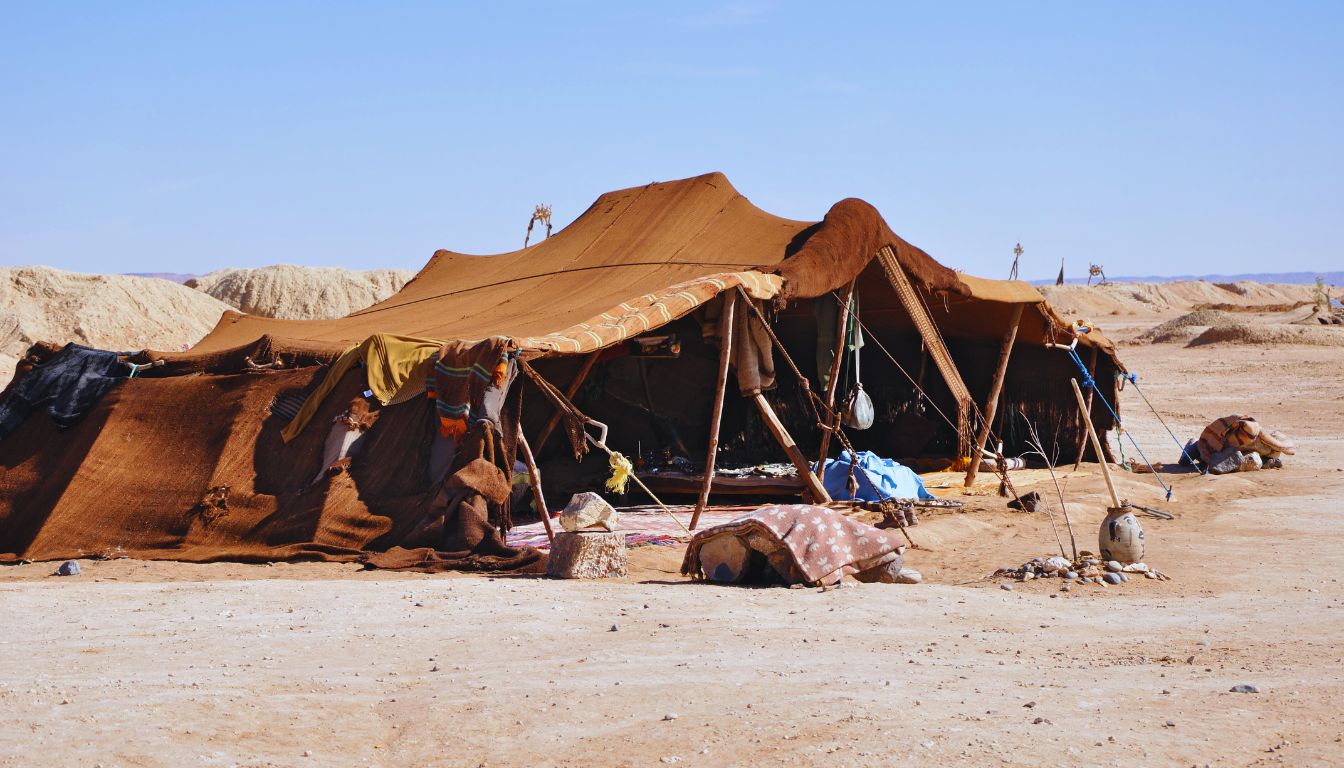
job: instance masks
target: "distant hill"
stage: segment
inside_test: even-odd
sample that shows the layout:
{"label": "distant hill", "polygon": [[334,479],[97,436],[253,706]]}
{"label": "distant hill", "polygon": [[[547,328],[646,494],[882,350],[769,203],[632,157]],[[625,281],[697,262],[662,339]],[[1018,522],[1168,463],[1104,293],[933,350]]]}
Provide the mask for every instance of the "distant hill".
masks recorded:
{"label": "distant hill", "polygon": [[123,273],[128,276],[135,277],[155,278],[162,279],[181,284],[185,283],[189,280],[198,277],[198,275],[177,273],[157,273]]}
{"label": "distant hill", "polygon": [[[1344,271],[1318,272],[1300,272],[1270,273],[1253,273],[1230,275],[1133,276],[1108,276],[1108,281],[1116,283],[1162,283],[1196,281],[1204,281],[1212,283],[1226,283],[1247,282],[1310,285],[1320,276],[1329,285],[1344,285]],[[1088,282],[1084,272],[1084,277],[1069,277],[1066,267],[1066,284],[1084,284]],[[1054,279],[1030,280],[1034,285],[1054,285]]]}
{"label": "distant hill", "polygon": [[408,270],[382,269],[356,272],[345,269],[288,265],[274,265],[260,268],[220,270],[186,281],[185,285],[208,294],[248,314],[287,319],[326,319],[342,317],[375,304],[397,292],[415,273]]}

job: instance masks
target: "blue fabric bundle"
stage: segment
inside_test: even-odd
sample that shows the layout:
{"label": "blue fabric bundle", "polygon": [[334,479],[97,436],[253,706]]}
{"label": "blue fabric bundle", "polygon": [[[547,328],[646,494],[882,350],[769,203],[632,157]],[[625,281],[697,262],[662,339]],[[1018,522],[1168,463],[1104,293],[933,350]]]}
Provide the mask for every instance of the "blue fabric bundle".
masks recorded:
{"label": "blue fabric bundle", "polygon": [[[913,470],[890,459],[882,458],[868,451],[859,452],[855,472],[855,478],[858,486],[854,496],[849,495],[848,480],[851,465],[855,462],[848,451],[843,451],[838,459],[827,460],[822,478],[824,487],[834,500],[880,501],[887,498],[900,499],[931,499],[936,498],[926,490],[921,479]],[[880,494],[874,492],[874,485]],[[865,470],[868,480],[864,478]]]}

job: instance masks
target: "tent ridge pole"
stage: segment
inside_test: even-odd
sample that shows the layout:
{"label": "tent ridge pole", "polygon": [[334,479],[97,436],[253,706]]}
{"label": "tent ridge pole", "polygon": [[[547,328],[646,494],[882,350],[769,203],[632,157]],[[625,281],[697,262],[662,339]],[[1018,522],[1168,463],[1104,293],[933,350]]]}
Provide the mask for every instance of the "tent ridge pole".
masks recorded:
{"label": "tent ridge pole", "polygon": [[[1085,452],[1088,439],[1086,427],[1079,438],[1077,453],[1073,471],[1079,471]],[[1085,409],[1081,417],[1087,422],[1091,423],[1091,415],[1093,395],[1095,386],[1089,388],[1086,396]],[[1093,345],[1091,353],[1088,376],[1095,379],[1098,354],[1098,348]],[[1098,461],[1105,461],[1105,456],[1099,456]]]}
{"label": "tent ridge pole", "polygon": [[720,355],[714,403],[712,409],[702,488],[688,528],[694,531],[701,515],[707,505],[715,473],[716,458],[719,445],[721,423],[732,351],[734,317],[737,295],[737,291],[728,291],[723,294],[723,306],[720,317]]}
{"label": "tent ridge pole", "polygon": [[520,425],[518,431],[518,447],[523,456],[529,475],[529,481],[539,515],[542,521],[549,541],[554,543],[554,533],[549,514],[544,498],[541,482],[541,476],[532,451]]}
{"label": "tent ridge pole", "polygon": [[1019,328],[1023,310],[1023,304],[1014,304],[1008,328],[1002,339],[998,362],[987,398],[984,414],[984,419],[976,439],[965,478],[964,487],[969,488],[973,485],[984,449],[987,442],[996,413],[1000,394],[1002,390],[1013,345]]}
{"label": "tent ridge pole", "polygon": [[820,437],[820,446],[817,465],[823,469],[829,452],[832,430],[838,427],[838,414],[833,418],[830,414],[834,411],[839,371],[842,362],[851,306],[856,280],[851,280],[838,306],[838,319],[833,358],[828,379],[825,402],[828,410],[825,415],[831,429],[824,429]]}

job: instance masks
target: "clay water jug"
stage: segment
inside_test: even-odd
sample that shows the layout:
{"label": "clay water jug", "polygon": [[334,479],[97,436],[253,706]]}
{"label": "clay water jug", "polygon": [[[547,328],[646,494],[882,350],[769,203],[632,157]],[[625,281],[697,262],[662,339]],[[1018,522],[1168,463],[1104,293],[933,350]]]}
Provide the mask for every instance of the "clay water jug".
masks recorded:
{"label": "clay water jug", "polygon": [[1108,508],[1108,513],[1101,525],[1099,533],[1099,549],[1103,560],[1115,560],[1124,565],[1143,561],[1145,552],[1144,532],[1139,522],[1129,507]]}

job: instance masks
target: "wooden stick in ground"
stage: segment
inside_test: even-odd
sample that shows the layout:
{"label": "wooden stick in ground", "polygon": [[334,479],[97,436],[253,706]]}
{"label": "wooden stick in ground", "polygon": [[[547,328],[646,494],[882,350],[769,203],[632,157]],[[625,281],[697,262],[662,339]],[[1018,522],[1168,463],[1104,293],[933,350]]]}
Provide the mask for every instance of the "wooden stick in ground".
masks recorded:
{"label": "wooden stick in ground", "polygon": [[[572,401],[574,397],[586,379],[600,357],[602,350],[598,350],[591,353],[585,360],[580,369],[565,391],[566,399]],[[547,441],[560,422],[562,415],[557,409],[553,414],[543,428],[538,439],[537,451],[539,452],[543,450]]]}
{"label": "wooden stick in ground", "polygon": [[834,410],[839,371],[842,364],[849,323],[850,309],[855,283],[851,281],[838,305],[838,318],[834,348],[834,353],[827,383],[825,401],[828,410],[822,415],[827,418],[830,429],[822,430],[817,465],[823,469],[828,455],[832,432],[838,425],[838,413],[833,419],[829,414]]}
{"label": "wooden stick in ground", "polygon": [[690,530],[695,530],[700,517],[707,505],[714,478],[722,415],[725,400],[732,350],[734,316],[737,296],[736,291],[723,292],[723,304],[720,320],[720,353],[714,403],[712,409],[703,483],[689,526]]}
{"label": "wooden stick in ground", "polygon": [[752,397],[771,432],[788,456],[807,486],[814,503],[823,504],[831,502],[831,498],[824,488],[821,481],[813,472],[808,462],[764,396],[757,391]]}
{"label": "wooden stick in ground", "polygon": [[[1079,469],[1084,455],[1087,442],[1087,434],[1082,434],[1079,438],[1074,471]],[[1091,424],[1091,410],[1095,386],[1088,390],[1086,397],[1086,410],[1083,416],[1084,420]],[[1098,355],[1098,348],[1094,346],[1091,353],[1089,367],[1089,376],[1095,378]],[[1097,459],[1104,463],[1105,457],[1099,454]]]}
{"label": "wooden stick in ground", "polygon": [[542,489],[540,472],[531,449],[520,427],[518,431],[518,447],[529,473],[529,482],[534,498],[537,510],[543,523],[549,541],[554,542],[554,534],[549,513],[546,506]]}
{"label": "wooden stick in ground", "polygon": [[1112,501],[1112,508],[1119,508],[1121,505],[1110,474],[1109,467],[1104,457],[1098,437],[1091,421],[1087,416],[1087,406],[1076,379],[1070,379],[1075,394],[1078,406],[1084,417],[1087,432],[1099,461],[1106,484]]}
{"label": "wooden stick in ground", "polygon": [[1023,304],[1014,304],[1012,310],[1008,328],[1002,339],[999,358],[987,398],[983,420],[973,448],[965,478],[964,487],[969,488],[973,485],[997,409],[999,399],[1003,386],[1012,349],[1018,331],[1023,310]]}

